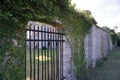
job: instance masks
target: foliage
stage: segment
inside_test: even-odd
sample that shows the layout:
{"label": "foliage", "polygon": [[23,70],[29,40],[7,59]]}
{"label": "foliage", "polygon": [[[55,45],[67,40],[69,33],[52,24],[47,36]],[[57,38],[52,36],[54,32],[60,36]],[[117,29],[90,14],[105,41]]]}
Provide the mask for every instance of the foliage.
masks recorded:
{"label": "foliage", "polygon": [[118,36],[117,45],[119,48],[120,44],[120,32],[118,32],[117,35]]}
{"label": "foliage", "polygon": [[117,33],[114,33],[116,32],[112,29],[111,28],[110,33],[111,39],[113,44],[116,45],[116,43],[119,37],[118,37]]}
{"label": "foliage", "polygon": [[[96,24],[96,22],[90,13],[89,15],[87,11],[82,11],[80,12],[75,10],[74,8],[75,7],[70,4],[70,0],[48,0],[50,1],[44,0],[2,0],[0,3],[0,46],[0,68],[1,68],[0,72],[0,76],[1,76],[4,78],[0,80],[24,80],[24,78],[25,72],[24,74],[25,64],[24,46],[25,36],[25,29],[26,25],[29,20],[36,21],[38,21],[52,24],[54,23],[49,23],[52,21],[57,18],[57,19],[61,21],[64,26],[64,31],[65,29],[66,34],[72,36],[72,38],[74,42],[74,54],[75,71],[76,75],[78,78],[78,80],[84,78],[86,73],[86,64],[84,56],[84,37],[87,32],[92,25],[92,24]],[[13,46],[13,39],[17,40],[18,44],[18,46],[17,47]],[[8,56],[10,57],[4,64],[4,61],[5,59],[9,57]]]}
{"label": "foliage", "polygon": [[117,34],[120,40],[120,32],[117,33]]}
{"label": "foliage", "polygon": [[[109,32],[110,34],[111,39],[113,44],[116,45],[117,39],[118,41],[119,35],[113,30],[115,29],[110,29],[109,27],[105,26],[104,26],[101,28]],[[117,27],[116,25],[115,27]]]}

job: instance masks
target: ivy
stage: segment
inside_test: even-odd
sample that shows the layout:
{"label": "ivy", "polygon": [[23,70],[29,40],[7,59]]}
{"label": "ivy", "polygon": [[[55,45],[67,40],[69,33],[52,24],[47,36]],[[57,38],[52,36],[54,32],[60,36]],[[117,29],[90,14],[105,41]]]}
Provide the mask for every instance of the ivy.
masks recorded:
{"label": "ivy", "polygon": [[[64,30],[66,33],[66,34],[71,36],[74,42],[74,52],[73,56],[75,68],[74,70],[78,80],[85,79],[87,73],[84,51],[84,37],[92,25],[92,24],[96,24],[96,22],[92,15],[88,12],[90,11],[76,11],[72,5],[70,4],[70,0],[2,0],[0,3],[0,8],[1,6],[0,13],[0,56],[0,69],[1,67],[0,76],[1,80],[24,80],[25,76],[24,78],[25,72],[24,73],[25,67],[25,57],[24,53],[25,44],[24,46],[25,40],[25,35],[26,31],[25,30],[27,22],[31,20],[34,21],[38,21],[47,23],[52,25],[56,25],[55,24],[52,20],[57,19],[61,21],[63,26],[64,26]],[[17,40],[19,46],[21,46],[22,47],[17,47],[13,46],[13,39]],[[8,56],[10,57],[5,63],[5,65],[3,65],[4,59]]]}

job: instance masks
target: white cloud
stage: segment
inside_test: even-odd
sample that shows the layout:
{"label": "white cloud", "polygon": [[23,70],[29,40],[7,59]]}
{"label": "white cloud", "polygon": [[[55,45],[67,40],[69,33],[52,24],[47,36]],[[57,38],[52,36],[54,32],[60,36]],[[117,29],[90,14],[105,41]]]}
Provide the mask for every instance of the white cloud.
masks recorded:
{"label": "white cloud", "polygon": [[111,21],[113,22],[117,22],[120,23],[120,14],[116,15],[113,19],[115,19]]}
{"label": "white cloud", "polygon": [[119,6],[108,6],[104,9],[106,9],[106,11],[110,11],[119,9]]}
{"label": "white cloud", "polygon": [[[118,1],[120,0],[110,0],[109,2],[106,0],[72,0],[70,1],[74,4],[76,4],[76,8],[81,10],[85,9],[83,10],[90,10],[94,16],[96,20],[97,21],[99,26],[105,26],[105,25],[111,28],[112,28],[116,25],[120,27],[120,7]],[[120,28],[119,29],[120,31]]]}
{"label": "white cloud", "polygon": [[120,20],[120,13],[117,18],[118,19]]}
{"label": "white cloud", "polygon": [[116,32],[120,32],[120,28],[119,25],[117,30],[114,31]]}
{"label": "white cloud", "polygon": [[72,0],[71,2],[74,4],[76,4],[76,8],[79,9],[89,9],[89,8],[99,4],[103,2],[105,0]]}

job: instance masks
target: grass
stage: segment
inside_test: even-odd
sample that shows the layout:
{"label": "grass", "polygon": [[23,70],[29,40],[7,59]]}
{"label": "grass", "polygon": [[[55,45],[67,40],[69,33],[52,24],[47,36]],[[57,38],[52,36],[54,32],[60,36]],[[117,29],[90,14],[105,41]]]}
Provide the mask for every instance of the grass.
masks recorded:
{"label": "grass", "polygon": [[95,69],[90,69],[89,72],[89,76],[90,80],[120,80],[120,48],[118,48],[114,50],[108,55],[108,59],[102,63],[102,65],[98,66],[97,65]]}
{"label": "grass", "polygon": [[[46,49],[42,50],[43,49],[39,49],[39,55],[38,53],[38,49],[35,49],[35,52],[33,48],[31,51],[31,63],[32,63],[31,65],[32,67],[30,71],[30,67],[30,51],[28,48],[26,51],[26,63],[27,61],[26,66],[26,77],[27,75],[26,80],[30,80],[30,72],[32,73],[32,80],[34,79],[34,73],[35,75],[35,80],[38,80],[38,71],[39,73],[39,80],[42,80],[42,73],[43,75],[44,80],[45,78],[45,73],[46,75],[46,80],[49,78],[51,78],[51,76],[56,74],[56,72],[54,71],[56,60],[56,58],[57,54],[56,56],[57,51],[53,49],[48,49],[50,50]],[[52,74],[51,71],[51,70],[53,70]],[[54,55],[54,59],[53,57]],[[39,62],[39,66],[38,64]]]}

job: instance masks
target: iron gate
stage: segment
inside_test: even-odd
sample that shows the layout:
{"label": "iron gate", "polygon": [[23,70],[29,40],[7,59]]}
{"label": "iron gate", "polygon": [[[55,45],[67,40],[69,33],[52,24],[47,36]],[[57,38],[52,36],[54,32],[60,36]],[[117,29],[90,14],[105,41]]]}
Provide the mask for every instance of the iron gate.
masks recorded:
{"label": "iron gate", "polygon": [[29,28],[27,30],[26,48],[26,80],[62,80],[64,79],[63,74],[63,42],[64,42],[63,38],[64,34],[62,30],[53,28],[54,27],[48,26],[42,26],[35,24],[31,24]]}

